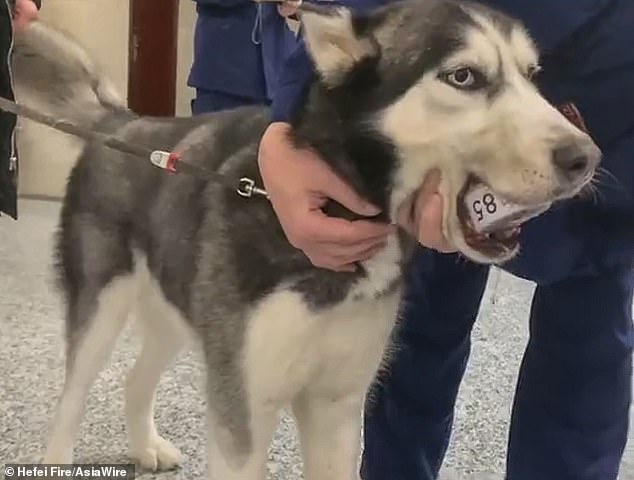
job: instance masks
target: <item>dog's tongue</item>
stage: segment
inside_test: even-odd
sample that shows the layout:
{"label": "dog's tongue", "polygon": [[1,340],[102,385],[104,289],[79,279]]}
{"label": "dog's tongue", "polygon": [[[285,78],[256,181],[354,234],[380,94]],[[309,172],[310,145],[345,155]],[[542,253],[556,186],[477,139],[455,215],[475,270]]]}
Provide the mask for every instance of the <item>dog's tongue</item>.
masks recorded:
{"label": "dog's tongue", "polygon": [[549,209],[551,205],[550,203],[538,205],[520,205],[512,203],[502,199],[493,192],[483,183],[475,183],[466,193],[464,199],[471,221],[476,232],[485,234],[501,230],[510,230],[521,225],[530,219],[535,217]]}

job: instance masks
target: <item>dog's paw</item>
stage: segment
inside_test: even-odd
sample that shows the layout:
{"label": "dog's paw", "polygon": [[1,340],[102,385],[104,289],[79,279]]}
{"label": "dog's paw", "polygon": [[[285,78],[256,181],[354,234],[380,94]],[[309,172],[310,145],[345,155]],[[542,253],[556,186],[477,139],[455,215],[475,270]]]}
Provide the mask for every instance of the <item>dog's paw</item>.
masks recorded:
{"label": "dog's paw", "polygon": [[134,459],[142,468],[153,471],[164,470],[169,470],[174,468],[180,464],[182,460],[182,454],[170,441],[165,439],[159,435],[155,435],[150,440],[146,446],[131,449],[130,457]]}

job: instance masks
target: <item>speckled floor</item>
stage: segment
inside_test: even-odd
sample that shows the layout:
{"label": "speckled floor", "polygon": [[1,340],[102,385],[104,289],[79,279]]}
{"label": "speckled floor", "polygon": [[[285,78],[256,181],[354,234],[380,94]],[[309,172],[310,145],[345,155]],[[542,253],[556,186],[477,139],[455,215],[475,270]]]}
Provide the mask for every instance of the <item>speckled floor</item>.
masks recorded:
{"label": "speckled floor", "polygon": [[[16,223],[4,218],[0,219],[0,288],[0,463],[38,461],[41,455],[47,425],[61,386],[63,353],[61,340],[62,314],[61,305],[51,282],[51,237],[56,224],[59,204],[24,199],[21,204],[21,220]],[[503,274],[496,288],[496,304],[491,303],[491,288],[487,294],[474,336],[473,354],[459,400],[455,432],[446,464],[454,473],[446,473],[448,479],[502,480],[505,439],[515,377],[526,335],[526,320],[532,285]],[[190,354],[182,359],[165,375],[158,397],[157,422],[160,430],[180,448],[186,458],[180,470],[157,475],[146,473],[141,478],[166,480],[205,478],[205,465],[203,398],[200,393],[200,372]],[[123,462],[127,458],[122,411],[122,375],[131,367],[137,347],[136,339],[128,329],[122,337],[110,364],[97,381],[88,402],[87,411],[75,450],[77,462]],[[293,480],[301,478],[294,426],[286,417],[276,435],[269,462],[270,478],[276,480]],[[621,480],[634,480],[634,448],[631,444],[626,453]]]}

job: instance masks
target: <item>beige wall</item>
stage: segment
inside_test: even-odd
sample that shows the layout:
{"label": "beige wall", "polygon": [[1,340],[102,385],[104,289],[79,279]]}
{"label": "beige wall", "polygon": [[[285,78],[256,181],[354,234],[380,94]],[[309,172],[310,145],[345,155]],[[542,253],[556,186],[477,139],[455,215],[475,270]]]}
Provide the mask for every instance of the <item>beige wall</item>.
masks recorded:
{"label": "beige wall", "polygon": [[[128,55],[129,0],[44,0],[41,15],[43,20],[74,35],[106,70],[121,93],[125,95],[127,91]],[[25,195],[40,195],[58,197],[62,195],[68,174],[78,155],[79,145],[73,139],[27,121],[21,121],[18,134],[20,154],[20,194]],[[191,64],[193,27],[196,18],[192,0],[180,0],[179,41],[177,109],[177,115],[189,115],[189,104],[192,94],[186,83],[188,71]]]}
{"label": "beige wall", "polygon": [[177,83],[178,87],[177,96],[176,114],[180,116],[187,116],[191,114],[190,105],[190,101],[194,94],[193,90],[187,87],[187,79],[191,65],[193,56],[193,35],[196,17],[194,5],[194,1],[190,0],[180,0],[179,25],[179,31],[178,70]]}

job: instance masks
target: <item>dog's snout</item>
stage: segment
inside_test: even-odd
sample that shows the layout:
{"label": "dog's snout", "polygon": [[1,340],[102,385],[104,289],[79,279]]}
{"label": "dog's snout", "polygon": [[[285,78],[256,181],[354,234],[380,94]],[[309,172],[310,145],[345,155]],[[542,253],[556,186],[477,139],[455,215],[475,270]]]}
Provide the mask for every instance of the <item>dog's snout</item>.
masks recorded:
{"label": "dog's snout", "polygon": [[553,152],[553,162],[558,173],[561,177],[570,182],[575,182],[586,176],[595,163],[590,152],[586,149],[574,144],[570,144],[565,146],[557,147]]}

